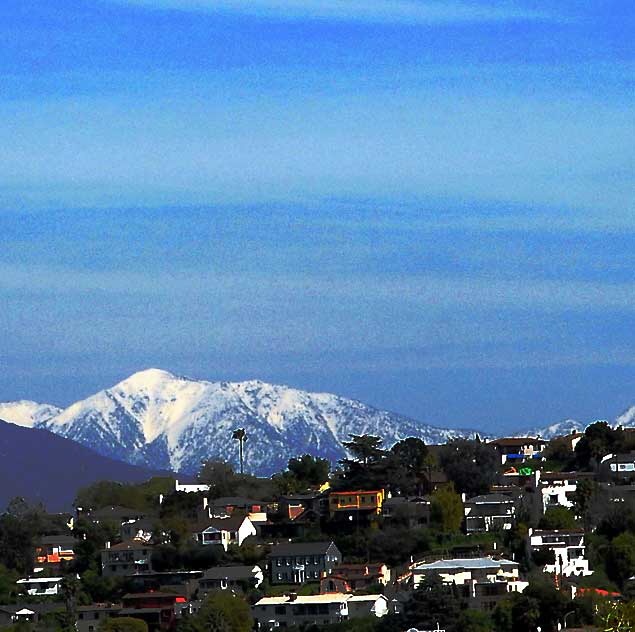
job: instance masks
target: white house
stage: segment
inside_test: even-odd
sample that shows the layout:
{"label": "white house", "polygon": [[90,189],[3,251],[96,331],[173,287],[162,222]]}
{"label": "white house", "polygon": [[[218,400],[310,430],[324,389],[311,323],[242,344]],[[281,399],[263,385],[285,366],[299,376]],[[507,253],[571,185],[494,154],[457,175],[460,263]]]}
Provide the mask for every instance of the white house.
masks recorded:
{"label": "white house", "polygon": [[42,577],[32,578],[28,578],[20,579],[15,583],[28,594],[34,596],[41,596],[58,595],[61,591],[61,583],[63,579],[62,577]]}
{"label": "white house", "polygon": [[536,530],[530,529],[528,534],[529,538],[529,547],[532,552],[544,550],[554,551],[554,562],[545,564],[543,568],[543,572],[563,575],[567,577],[574,576],[587,576],[593,573],[589,568],[589,562],[585,556],[585,534],[583,529],[561,530]]}
{"label": "white house", "polygon": [[523,592],[529,582],[522,581],[519,576],[519,566],[516,562],[504,559],[495,559],[491,557],[482,558],[452,559],[440,560],[429,563],[422,562],[411,565],[411,578],[415,587],[424,582],[426,578],[436,575],[444,584],[455,586],[463,598],[470,600],[473,606],[487,610],[493,610],[500,600],[507,598],[511,592]]}
{"label": "white house", "polygon": [[592,473],[567,472],[546,472],[536,471],[536,485],[542,497],[542,506],[543,512],[550,508],[561,506],[570,509],[574,507],[574,498],[579,482],[584,479],[594,478]]}
{"label": "white house", "polygon": [[221,545],[226,552],[230,544],[241,546],[246,538],[257,535],[256,529],[248,516],[235,515],[227,518],[215,518],[207,520],[200,524],[194,532],[194,538],[199,544],[206,545]]}
{"label": "white house", "polygon": [[495,439],[488,444],[493,446],[501,458],[501,464],[520,464],[542,459],[542,452],[549,442],[539,437],[511,437]]}
{"label": "white house", "polygon": [[178,492],[191,493],[208,492],[210,489],[210,485],[197,483],[195,484],[189,484],[179,483],[178,478],[175,482],[175,491]]}
{"label": "white house", "polygon": [[304,624],[310,624],[327,625],[345,621],[351,618],[372,616],[381,617],[388,613],[388,599],[381,594],[357,596],[339,593],[302,596],[294,594],[277,597],[265,597],[259,600],[251,609],[259,630],[270,630],[281,627],[300,626]]}

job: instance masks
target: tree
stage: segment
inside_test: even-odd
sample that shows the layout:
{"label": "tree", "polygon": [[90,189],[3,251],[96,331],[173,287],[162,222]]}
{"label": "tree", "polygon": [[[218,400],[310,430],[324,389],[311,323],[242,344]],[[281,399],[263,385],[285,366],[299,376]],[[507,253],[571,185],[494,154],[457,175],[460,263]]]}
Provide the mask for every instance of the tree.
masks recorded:
{"label": "tree", "polygon": [[186,619],[182,628],[182,632],[250,632],[253,626],[253,620],[249,606],[244,599],[228,591],[217,591],[209,594],[197,614]]}
{"label": "tree", "polygon": [[565,507],[551,507],[546,510],[539,523],[539,529],[549,530],[572,529],[576,528],[576,521],[573,512]]}
{"label": "tree", "polygon": [[386,451],[381,448],[382,440],[380,437],[369,435],[351,435],[351,441],[343,442],[343,446],[352,454],[355,460],[365,466],[378,461],[386,455]]}
{"label": "tree", "polygon": [[75,628],[77,617],[77,597],[80,590],[80,583],[76,576],[70,575],[63,576],[61,583],[61,589],[65,602],[65,629],[72,632],[77,628]]}
{"label": "tree", "polygon": [[604,632],[632,632],[635,628],[635,602],[620,602],[612,601],[603,604],[598,614],[598,618]]}
{"label": "tree", "polygon": [[597,422],[590,425],[586,428],[584,436],[578,442],[575,448],[575,454],[578,467],[583,468],[588,468],[593,464],[597,465],[600,461],[602,457],[614,451],[618,437],[615,431],[611,428],[607,422]]}
{"label": "tree", "polygon": [[297,458],[291,458],[288,463],[288,471],[298,480],[301,485],[312,486],[320,485],[329,479],[330,463],[327,459],[317,457],[307,454]]}
{"label": "tree", "polygon": [[453,481],[458,492],[464,493],[469,497],[488,492],[491,484],[495,481],[498,474],[499,458],[492,446],[475,440],[459,439],[448,442],[441,450],[440,457],[441,465],[449,479]]}
{"label": "tree", "polygon": [[459,617],[458,624],[461,632],[492,632],[499,629],[494,627],[494,623],[491,616],[488,613],[472,609],[465,609]]}
{"label": "tree", "polygon": [[388,456],[387,468],[392,489],[403,494],[422,494],[426,475],[430,464],[428,448],[421,439],[411,437],[397,443],[392,447]]}
{"label": "tree", "polygon": [[247,436],[244,428],[239,428],[234,430],[232,436],[233,439],[238,441],[239,445],[239,452],[240,474],[244,474],[244,444],[247,439]]}
{"label": "tree", "polygon": [[456,493],[452,484],[436,489],[431,496],[431,523],[444,534],[448,534],[456,532],[460,529],[464,513],[463,504],[460,496]]}
{"label": "tree", "polygon": [[140,619],[132,617],[112,617],[104,620],[99,627],[99,632],[148,632],[148,627],[146,622]]}
{"label": "tree", "polygon": [[607,563],[607,570],[609,577],[615,581],[621,586],[633,575],[633,569],[635,569],[635,534],[628,532],[624,532],[613,539],[609,548]]}
{"label": "tree", "polygon": [[404,624],[401,629],[407,629],[411,627],[427,630],[436,629],[437,623],[441,623],[448,632],[454,632],[459,630],[460,600],[455,591],[455,587],[444,585],[438,576],[433,575],[426,578],[413,592],[411,597],[404,606],[404,613],[402,617]]}

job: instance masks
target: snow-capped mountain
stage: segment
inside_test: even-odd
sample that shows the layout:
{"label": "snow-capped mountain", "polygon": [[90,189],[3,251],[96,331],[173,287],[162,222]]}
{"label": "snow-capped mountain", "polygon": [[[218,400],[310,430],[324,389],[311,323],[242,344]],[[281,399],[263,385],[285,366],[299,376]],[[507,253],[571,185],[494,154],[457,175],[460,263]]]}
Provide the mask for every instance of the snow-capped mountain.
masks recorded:
{"label": "snow-capped mountain", "polygon": [[41,404],[33,401],[25,400],[10,402],[0,402],[0,419],[24,427],[32,427],[40,425],[61,412],[61,409],[55,406],[47,404]]}
{"label": "snow-capped mountain", "polygon": [[246,430],[245,457],[248,471],[264,475],[283,469],[291,457],[309,452],[334,462],[346,455],[341,442],[348,440],[350,434],[372,434],[382,437],[387,447],[408,436],[419,436],[427,443],[442,443],[453,437],[468,435],[472,432],[436,428],[393,413],[376,409],[360,402],[324,393],[312,393],[259,381],[233,382],[211,382],[180,377],[159,369],[149,369],[135,374],[116,385],[74,404],[38,425],[62,436],[79,442],[107,456],[135,464],[189,473],[197,473],[203,460],[211,458],[236,462],[238,447],[231,432],[238,427]]}
{"label": "snow-capped mountain", "polygon": [[535,437],[539,436],[544,439],[551,439],[558,436],[566,435],[578,432],[584,432],[587,425],[572,419],[567,419],[544,427],[534,428],[528,430],[514,435],[520,437]]}

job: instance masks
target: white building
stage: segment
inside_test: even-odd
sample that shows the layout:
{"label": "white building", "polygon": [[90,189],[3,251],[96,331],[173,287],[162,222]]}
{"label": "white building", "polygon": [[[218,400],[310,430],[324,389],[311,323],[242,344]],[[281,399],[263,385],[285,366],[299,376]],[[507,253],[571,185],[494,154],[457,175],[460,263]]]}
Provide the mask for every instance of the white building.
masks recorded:
{"label": "white building", "polygon": [[206,545],[221,545],[227,552],[229,545],[233,544],[241,546],[246,538],[257,535],[257,530],[251,521],[248,516],[241,516],[237,515],[226,518],[214,518],[205,521],[198,526],[194,533],[194,538],[199,544]]}
{"label": "white building", "polygon": [[40,577],[36,578],[28,578],[20,579],[15,583],[28,594],[34,596],[41,596],[58,595],[61,591],[61,587],[62,577]]}
{"label": "white building", "polygon": [[578,484],[581,480],[594,478],[592,473],[569,472],[542,472],[538,470],[535,475],[536,477],[536,486],[541,495],[543,512],[550,508],[562,506],[570,509],[574,507],[574,499]]}
{"label": "white building", "polygon": [[177,478],[175,482],[175,491],[178,492],[191,493],[208,492],[210,489],[210,485],[197,483],[195,484],[180,484]]}
{"label": "white building", "polygon": [[589,562],[585,556],[586,551],[585,544],[585,534],[583,529],[563,530],[537,530],[529,529],[529,547],[532,552],[543,550],[553,551],[555,561],[544,565],[543,571],[547,573],[561,574],[567,577],[574,576],[587,576],[593,573],[589,568]]}
{"label": "white building", "polygon": [[277,597],[265,597],[259,600],[251,609],[259,630],[271,630],[275,628],[297,626],[308,624],[328,625],[347,620],[351,618],[372,616],[381,617],[388,613],[388,601],[386,597],[380,594],[355,596],[341,593],[323,594],[324,595],[301,596],[293,594]]}
{"label": "white building", "polygon": [[491,557],[439,560],[431,563],[416,563],[411,567],[412,581],[415,587],[425,581],[428,577],[437,575],[443,583],[458,587],[460,596],[471,601],[474,607],[490,610],[494,609],[500,600],[508,597],[511,592],[523,592],[529,582],[522,581],[519,576],[519,566],[516,562],[504,559],[495,559]]}

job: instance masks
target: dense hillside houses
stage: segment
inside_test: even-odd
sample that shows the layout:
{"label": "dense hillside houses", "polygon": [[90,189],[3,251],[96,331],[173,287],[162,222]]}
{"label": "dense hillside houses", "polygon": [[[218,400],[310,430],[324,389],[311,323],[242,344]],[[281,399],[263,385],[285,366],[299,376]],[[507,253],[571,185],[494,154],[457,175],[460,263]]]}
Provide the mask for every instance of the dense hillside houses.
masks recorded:
{"label": "dense hillside houses", "polygon": [[[432,446],[412,437],[386,448],[379,437],[354,434],[346,444],[348,453],[337,465],[307,454],[289,462],[288,468],[268,478],[236,473],[225,461],[204,462],[197,481],[185,483],[168,476],[136,484],[98,482],[79,491],[74,516],[52,514],[16,498],[0,519],[0,616],[5,625],[27,624],[36,632],[59,632],[70,616],[78,632],[96,632],[137,620],[147,632],[215,632],[214,621],[224,620],[229,632],[278,629],[344,632],[399,632],[440,629],[450,632],[555,632],[566,627],[602,624],[604,614],[625,608],[635,584],[635,488],[628,470],[633,434],[595,423],[579,436],[485,441],[478,437]],[[51,611],[35,607],[34,600],[51,607]]]}

